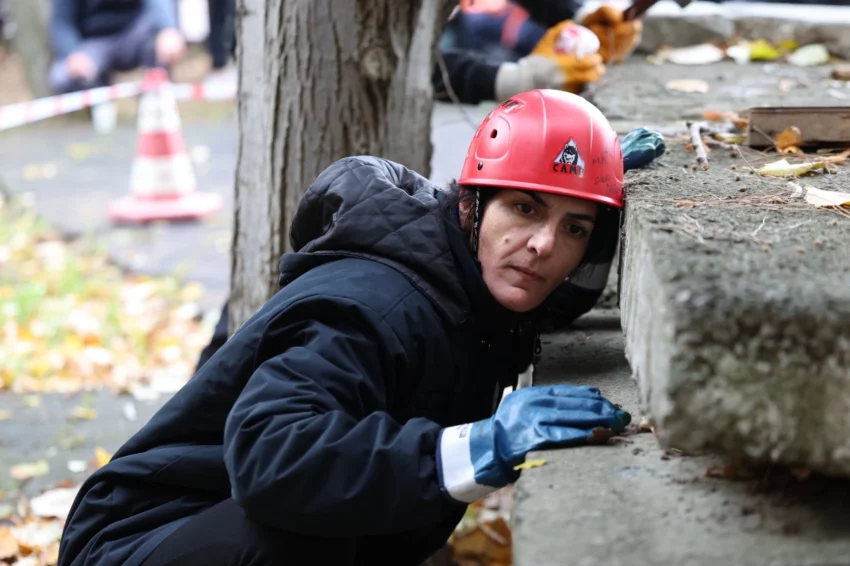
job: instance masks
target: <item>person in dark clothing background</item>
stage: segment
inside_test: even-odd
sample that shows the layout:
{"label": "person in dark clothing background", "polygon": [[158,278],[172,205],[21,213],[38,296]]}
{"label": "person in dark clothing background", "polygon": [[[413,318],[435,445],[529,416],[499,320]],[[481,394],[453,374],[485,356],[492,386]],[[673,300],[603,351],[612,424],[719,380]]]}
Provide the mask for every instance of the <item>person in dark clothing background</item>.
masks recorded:
{"label": "person in dark clothing background", "polygon": [[[475,11],[464,1],[448,24],[440,55],[445,64],[435,66],[432,78],[435,94],[440,99],[451,100],[449,88],[460,102],[474,104],[489,100],[501,101],[517,93],[537,88],[553,88],[578,93],[588,84],[598,81],[605,72],[604,64],[622,61],[631,54],[639,42],[642,29],[640,21],[622,22],[622,10],[605,4],[592,11],[586,8],[582,0],[517,0],[496,11]],[[600,53],[583,55],[561,54],[556,51],[555,44],[560,33],[575,22],[587,27],[596,34],[600,42]]]}
{"label": "person in dark clothing background", "polygon": [[182,57],[187,47],[178,26],[174,0],[53,0],[50,37],[54,59],[50,72],[50,86],[55,93],[65,93],[107,85],[112,72],[132,70],[138,67],[170,66]]}
{"label": "person in dark clothing background", "polygon": [[516,467],[530,450],[584,445],[598,428],[621,431],[631,418],[590,386],[522,387],[499,399],[528,365],[527,351],[516,346],[518,326],[534,319],[553,290],[569,275],[584,271],[588,259],[615,238],[623,195],[623,157],[617,136],[600,111],[582,98],[562,91],[536,90],[509,99],[485,118],[470,145],[459,180],[444,191],[402,165],[376,157],[349,157],[332,164],[315,180],[300,203],[289,234],[294,251],[281,257],[280,291],[250,318],[105,466],[86,479],[68,516],[60,547],[59,566],[192,566],[319,563],[416,565],[444,545],[469,503],[518,479]]}
{"label": "person in dark clothing background", "polygon": [[230,60],[234,56],[235,44],[235,0],[208,0],[210,27],[208,42],[212,61],[212,73],[224,71]]}

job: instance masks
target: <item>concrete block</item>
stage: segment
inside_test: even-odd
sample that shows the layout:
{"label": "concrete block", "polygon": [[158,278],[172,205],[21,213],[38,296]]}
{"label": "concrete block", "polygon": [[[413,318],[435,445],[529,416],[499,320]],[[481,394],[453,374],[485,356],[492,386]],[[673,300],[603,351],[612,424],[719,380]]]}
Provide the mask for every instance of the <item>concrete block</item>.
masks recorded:
{"label": "concrete block", "polygon": [[[740,198],[758,195],[788,196],[790,192],[781,181],[747,174],[744,162],[721,151],[713,151],[710,171],[683,168],[694,156],[673,143],[667,168],[640,172],[631,178],[626,219],[620,304],[628,358],[639,382],[645,403],[656,421],[662,444],[689,451],[716,450],[735,456],[805,466],[827,473],[850,475],[850,223],[846,217],[793,201],[773,206],[748,204]],[[804,181],[824,189],[837,189],[836,181],[824,176]],[[682,208],[676,201],[714,203]],[[747,160],[757,160],[760,154],[746,152]]]}
{"label": "concrete block", "polygon": [[[850,566],[850,482],[812,477],[802,483],[786,472],[758,473],[737,481],[707,476],[707,470],[723,466],[723,459],[715,455],[686,456],[665,453],[651,434],[636,434],[610,445],[535,452],[528,459],[545,458],[546,465],[524,471],[516,486],[512,523],[514,566],[721,566],[792,566],[815,565]],[[623,352],[623,338],[616,314],[595,312],[577,322],[574,330],[543,336],[543,356],[534,374],[535,386],[556,383],[590,384],[599,387],[605,396],[632,413],[636,422],[641,415],[639,394]]]}

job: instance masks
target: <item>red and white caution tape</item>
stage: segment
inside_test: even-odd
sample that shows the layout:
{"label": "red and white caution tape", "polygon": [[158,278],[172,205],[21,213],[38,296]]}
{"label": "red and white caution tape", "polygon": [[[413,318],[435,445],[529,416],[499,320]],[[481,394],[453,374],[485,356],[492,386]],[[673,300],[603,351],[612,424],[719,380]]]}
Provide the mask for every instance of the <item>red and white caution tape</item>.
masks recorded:
{"label": "red and white caution tape", "polygon": [[[52,96],[34,100],[0,107],[0,131],[73,112],[106,102],[133,97],[141,94],[142,81],[123,83],[60,95]],[[212,81],[204,83],[183,83],[170,85],[177,100],[227,100],[235,98],[237,89],[234,81]]]}

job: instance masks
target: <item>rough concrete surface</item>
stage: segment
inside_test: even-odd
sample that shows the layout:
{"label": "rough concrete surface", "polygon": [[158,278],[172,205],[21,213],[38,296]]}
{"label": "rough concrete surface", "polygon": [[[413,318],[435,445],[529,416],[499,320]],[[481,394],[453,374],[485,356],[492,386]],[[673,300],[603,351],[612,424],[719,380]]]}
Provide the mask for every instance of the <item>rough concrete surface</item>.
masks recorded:
{"label": "rough concrete surface", "polygon": [[[790,199],[786,181],[753,176],[739,156],[731,157],[728,151],[713,151],[710,171],[694,171],[688,166],[694,157],[675,143],[665,166],[631,176],[625,231],[621,303],[628,356],[666,445],[693,450],[710,447],[737,455],[807,466],[827,472],[850,474],[850,258],[850,218]],[[845,169],[835,176],[822,175],[801,181],[826,190],[844,188]],[[757,201],[773,194],[782,204],[766,205]],[[744,151],[753,162],[762,156]]]}
{"label": "rough concrete surface", "polygon": [[[848,106],[850,100],[833,96],[830,91],[850,98],[850,90],[846,83],[829,80],[830,74],[837,65],[827,65],[805,68],[773,63],[740,65],[730,60],[714,64],[689,66],[670,64],[654,65],[636,58],[628,64],[610,67],[600,84],[593,89],[592,100],[613,123],[618,132],[624,133],[635,126],[655,127],[666,133],[681,129],[685,120],[702,119],[704,109],[740,111],[756,106]],[[705,94],[670,91],[665,86],[672,80],[703,79],[710,88]]]}
{"label": "rough concrete surface", "polygon": [[[651,433],[627,435],[613,444],[533,453],[527,459],[545,458],[545,466],[525,470],[516,485],[516,499],[512,522],[515,566],[670,566],[710,565],[763,566],[834,566],[850,564],[850,482],[813,476],[801,482],[780,468],[752,469],[738,473],[739,480],[710,477],[705,472],[721,468],[725,462],[711,455],[690,456],[661,449]],[[596,312],[577,322],[573,330],[544,337],[543,357],[535,372],[535,385],[560,382],[596,385],[610,399],[631,412],[635,423],[641,418],[639,395],[623,352],[623,340],[617,312]]]}
{"label": "rough concrete surface", "polygon": [[[850,6],[802,5],[755,2],[714,2],[696,1],[683,8],[674,0],[662,0],[650,9],[643,18],[643,30],[639,51],[652,52],[662,45],[681,47],[707,42],[725,43],[739,39],[755,39],[762,38],[772,42],[795,40],[800,44],[824,43],[834,55],[850,59]],[[630,0],[605,0],[624,7],[630,4]],[[600,4],[599,0],[592,0],[588,5]]]}
{"label": "rough concrete surface", "polygon": [[[714,148],[709,171],[695,171],[694,155],[684,150],[684,138],[668,140],[670,153],[647,170],[629,173],[621,305],[629,358],[641,385],[643,397],[658,422],[660,438],[666,445],[693,450],[709,447],[733,454],[790,463],[802,463],[826,472],[850,474],[850,266],[847,250],[850,245],[850,219],[797,201],[771,205],[755,202],[769,195],[790,196],[787,181],[751,174],[748,163],[758,167],[780,156]],[[602,109],[634,123],[671,124],[684,131],[682,118],[698,117],[703,109],[742,110],[755,104],[817,105],[838,103],[822,96],[829,67],[810,69],[754,65],[743,68],[725,63],[694,69],[663,65],[648,81],[639,64],[612,70],[618,90],[601,89],[595,99]],[[675,77],[705,79],[712,87],[706,96],[666,93],[664,82]],[[841,165],[835,175],[817,175],[799,181],[822,189],[846,190],[847,167]],[[787,92],[781,92],[777,82],[784,78],[795,83]],[[750,100],[732,96],[742,90],[759,96]],[[700,206],[679,206],[675,200],[696,202]]]}

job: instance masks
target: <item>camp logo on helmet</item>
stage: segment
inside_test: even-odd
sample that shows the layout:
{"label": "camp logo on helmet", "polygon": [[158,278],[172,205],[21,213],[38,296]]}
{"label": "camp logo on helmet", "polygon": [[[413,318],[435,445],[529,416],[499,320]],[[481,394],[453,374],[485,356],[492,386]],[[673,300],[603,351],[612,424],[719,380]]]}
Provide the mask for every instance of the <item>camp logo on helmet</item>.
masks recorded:
{"label": "camp logo on helmet", "polygon": [[575,140],[571,139],[564,146],[554,161],[553,170],[555,172],[571,174],[583,177],[584,171],[584,161],[579,152]]}

